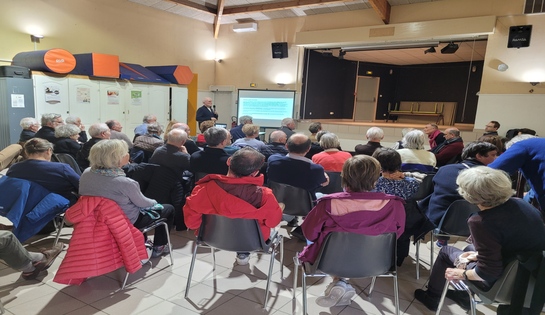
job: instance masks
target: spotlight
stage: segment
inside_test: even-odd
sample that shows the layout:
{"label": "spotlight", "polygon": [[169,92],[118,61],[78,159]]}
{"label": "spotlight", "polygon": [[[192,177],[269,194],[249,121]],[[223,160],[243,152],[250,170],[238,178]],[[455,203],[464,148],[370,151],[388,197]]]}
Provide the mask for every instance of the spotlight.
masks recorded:
{"label": "spotlight", "polygon": [[338,59],[339,59],[343,60],[345,55],[346,55],[346,51],[343,51],[342,48],[339,52],[339,54]]}
{"label": "spotlight", "polygon": [[430,53],[436,53],[435,47],[431,47],[427,49],[424,51],[425,54]]}
{"label": "spotlight", "polygon": [[533,86],[535,86],[539,84],[541,82],[528,82]]}
{"label": "spotlight", "polygon": [[441,53],[444,54],[452,54],[456,52],[458,50],[459,46],[458,44],[454,44],[453,42],[448,43],[445,47],[441,49]]}
{"label": "spotlight", "polygon": [[40,39],[44,38],[44,36],[42,35],[30,35],[31,41],[31,42],[36,43],[40,43]]}

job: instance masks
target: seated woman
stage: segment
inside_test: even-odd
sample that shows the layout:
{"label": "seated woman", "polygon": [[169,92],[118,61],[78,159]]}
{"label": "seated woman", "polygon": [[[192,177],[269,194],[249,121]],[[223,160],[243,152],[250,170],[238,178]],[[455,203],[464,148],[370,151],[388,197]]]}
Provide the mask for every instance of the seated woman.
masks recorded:
{"label": "seated woman", "polygon": [[346,160],[350,159],[352,156],[350,153],[339,150],[340,144],[338,137],[333,133],[326,133],[320,137],[320,145],[324,151],[323,151],[312,156],[312,160],[314,163],[322,165],[325,171],[337,172],[341,172],[344,164]]}
{"label": "seated woman", "polygon": [[76,160],[76,154],[81,150],[82,145],[78,140],[81,129],[75,125],[71,124],[67,124],[65,125],[61,125],[55,128],[55,136],[57,140],[54,145],[54,153],[61,153],[70,154]]}
{"label": "seated woman", "polygon": [[197,135],[196,142],[197,146],[201,147],[205,147],[206,145],[206,141],[204,137],[204,132],[208,129],[215,126],[215,121],[210,120],[206,121],[202,121],[199,127],[201,133]]}
{"label": "seated woman", "polygon": [[[398,238],[403,232],[405,224],[405,213],[402,200],[397,197],[379,192],[370,192],[374,187],[380,175],[380,164],[375,158],[364,155],[359,155],[346,160],[341,173],[341,182],[345,192],[330,194],[319,199],[317,204],[307,216],[301,226],[304,236],[312,243],[304,248],[299,257],[302,262],[314,263],[316,259],[328,233],[336,231],[341,231],[369,235],[377,235],[394,231]],[[316,301],[318,305],[325,307],[348,305],[356,291],[348,284],[347,279],[335,278],[325,291],[325,296],[319,297]]]}
{"label": "seated woman", "polygon": [[[131,223],[137,228],[142,228],[150,224],[157,219],[156,214],[162,218],[166,218],[169,230],[172,228],[174,216],[174,206],[165,204],[161,206],[154,200],[146,197],[141,193],[139,184],[135,181],[127,177],[121,167],[129,162],[128,146],[125,141],[119,140],[101,140],[91,148],[89,158],[91,167],[86,169],[81,177],[79,191],[80,195],[94,196],[98,196],[110,199],[116,202],[121,208],[127,216]],[[167,236],[164,227],[160,226],[155,231],[152,257],[157,257],[170,252],[170,250],[167,245]]]}
{"label": "seated woman", "polygon": [[248,146],[258,150],[258,151],[266,146],[262,141],[256,139],[259,135],[259,126],[252,124],[246,124],[242,127],[242,131],[246,137],[238,139],[233,143],[233,146],[241,148]]}
{"label": "seated woman", "polygon": [[50,162],[53,151],[53,144],[44,139],[38,138],[34,138],[27,141],[24,146],[27,159],[11,166],[5,175],[16,178],[28,180],[39,184],[51,192],[58,194],[66,198],[73,204],[77,201],[77,197],[74,193],[78,192],[80,176],[67,164],[54,162]]}
{"label": "seated woman", "polygon": [[[510,179],[506,173],[484,166],[478,166],[460,171],[456,181],[460,195],[469,202],[476,205],[481,210],[467,220],[471,234],[472,245],[468,246],[465,252],[452,246],[443,246],[439,254],[431,272],[427,291],[419,289],[415,291],[415,298],[421,302],[429,309],[435,311],[437,307],[446,280],[468,280],[481,287],[485,290],[490,288],[498,278],[502,275],[504,267],[520,253],[545,250],[545,229],[538,210],[529,204],[517,198],[512,198],[513,192]],[[448,291],[446,296],[467,309],[470,305],[467,292]],[[468,259],[469,263],[454,264],[459,257]]]}
{"label": "seated woman", "polygon": [[391,148],[384,148],[379,148],[371,155],[378,160],[381,166],[382,175],[378,180],[375,187],[376,191],[382,192],[388,194],[397,196],[405,200],[410,199],[417,191],[419,187],[419,183],[416,179],[409,177],[405,177],[404,173],[400,171],[401,167],[401,157],[397,151]]}
{"label": "seated woman", "polygon": [[408,171],[414,171],[428,173],[433,172],[436,165],[436,159],[435,155],[424,148],[425,138],[425,134],[420,130],[412,130],[405,135],[402,141],[403,149],[397,150],[401,157],[402,164],[400,169],[405,172]]}

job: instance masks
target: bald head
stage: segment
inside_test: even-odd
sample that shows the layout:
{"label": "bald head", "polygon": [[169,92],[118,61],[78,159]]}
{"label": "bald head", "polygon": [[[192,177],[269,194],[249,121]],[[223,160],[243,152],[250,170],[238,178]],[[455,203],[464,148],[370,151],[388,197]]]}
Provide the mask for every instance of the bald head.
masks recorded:
{"label": "bald head", "polygon": [[275,130],[277,131],[273,131],[270,136],[270,141],[273,142],[277,143],[281,143],[285,144],[287,140],[287,136],[286,135],[283,131],[279,130]]}
{"label": "bald head", "polygon": [[460,133],[459,129],[452,127],[451,128],[447,128],[445,131],[445,137],[450,136],[447,138],[455,138],[460,137]]}
{"label": "bald head", "polygon": [[186,132],[186,134],[189,134],[190,130],[190,128],[187,124],[183,123],[174,123],[176,124],[172,125],[172,129],[180,129]]}
{"label": "bald head", "polygon": [[187,134],[184,130],[178,129],[172,129],[168,134],[168,139],[167,143],[175,146],[180,147],[184,145],[187,139]]}
{"label": "bald head", "polygon": [[287,141],[287,145],[286,146],[288,150],[289,153],[304,155],[310,150],[311,142],[308,136],[304,135],[305,134],[296,133],[291,136]]}

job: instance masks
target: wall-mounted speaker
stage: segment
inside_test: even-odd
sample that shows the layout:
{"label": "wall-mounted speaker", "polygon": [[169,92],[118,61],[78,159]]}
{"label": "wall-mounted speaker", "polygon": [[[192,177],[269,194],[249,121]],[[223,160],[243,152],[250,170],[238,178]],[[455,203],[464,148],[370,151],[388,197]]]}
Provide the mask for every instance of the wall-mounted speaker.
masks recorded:
{"label": "wall-mounted speaker", "polygon": [[275,43],[272,43],[272,58],[280,58],[280,59],[289,57],[288,56],[288,43],[286,42],[279,42]]}
{"label": "wall-mounted speaker", "polygon": [[532,29],[532,25],[523,25],[519,26],[511,26],[509,29],[508,48],[514,48],[529,47],[530,43],[531,33]]}

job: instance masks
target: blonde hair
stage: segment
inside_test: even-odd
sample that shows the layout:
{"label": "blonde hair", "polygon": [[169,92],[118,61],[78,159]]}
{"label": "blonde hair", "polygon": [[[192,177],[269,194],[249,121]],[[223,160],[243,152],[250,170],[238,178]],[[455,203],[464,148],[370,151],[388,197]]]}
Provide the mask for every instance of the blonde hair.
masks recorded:
{"label": "blonde hair", "polygon": [[259,127],[258,125],[250,124],[245,124],[242,128],[242,132],[248,137],[250,137],[258,133],[259,131]]}
{"label": "blonde hair", "polygon": [[208,120],[200,123],[199,128],[201,132],[202,133],[203,133],[208,129],[215,126],[215,122],[212,120]]}
{"label": "blonde hair", "polygon": [[513,196],[514,192],[510,178],[504,171],[498,170],[485,166],[479,166],[468,169],[465,169],[460,172],[456,180],[456,184],[458,185],[458,192],[464,199],[473,204],[480,205],[486,207],[494,207],[504,203],[511,197]]}
{"label": "blonde hair", "polygon": [[94,145],[92,147],[90,151],[89,158],[90,164],[92,169],[105,169],[118,168],[121,160],[128,152],[128,146],[126,142],[122,140],[114,139],[105,139],[99,141]]}

